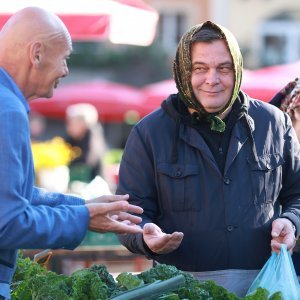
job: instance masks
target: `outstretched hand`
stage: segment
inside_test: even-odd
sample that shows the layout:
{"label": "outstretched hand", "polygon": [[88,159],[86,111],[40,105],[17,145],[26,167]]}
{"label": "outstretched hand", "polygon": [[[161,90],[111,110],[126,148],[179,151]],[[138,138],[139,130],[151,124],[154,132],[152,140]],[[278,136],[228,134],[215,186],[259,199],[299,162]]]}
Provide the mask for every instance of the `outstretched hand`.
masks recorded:
{"label": "outstretched hand", "polygon": [[136,216],[132,214],[140,214],[144,211],[142,208],[128,203],[127,200],[130,197],[127,195],[106,195],[86,202],[86,206],[89,210],[90,216],[89,230],[102,233],[108,232],[119,233],[142,233],[143,231],[141,227],[137,225],[142,221],[141,217]]}
{"label": "outstretched hand", "polygon": [[296,243],[295,235],[292,222],[289,220],[285,218],[279,218],[275,220],[274,220],[272,224],[272,228],[271,237],[272,235],[271,245],[272,251],[279,253],[281,248],[281,244],[286,244],[287,246],[287,250],[291,252],[292,252],[294,247],[295,247]]}
{"label": "outstretched hand", "polygon": [[152,223],[146,223],[143,228],[144,232],[143,233],[143,237],[144,241],[150,250],[155,253],[160,254],[165,254],[173,251],[178,248],[182,241],[184,234],[181,232],[174,232],[171,234],[167,234],[162,232],[161,230],[156,224]]}

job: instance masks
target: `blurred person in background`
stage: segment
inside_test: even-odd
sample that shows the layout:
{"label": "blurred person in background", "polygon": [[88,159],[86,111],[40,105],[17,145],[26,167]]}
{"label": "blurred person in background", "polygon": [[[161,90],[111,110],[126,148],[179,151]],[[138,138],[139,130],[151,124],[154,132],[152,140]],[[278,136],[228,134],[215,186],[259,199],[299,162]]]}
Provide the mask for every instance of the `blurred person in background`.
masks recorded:
{"label": "blurred person in background", "polygon": [[56,193],[51,193],[34,186],[34,167],[31,150],[29,116],[29,101],[38,98],[51,98],[54,89],[58,86],[60,79],[68,75],[67,59],[72,51],[72,44],[70,35],[62,21],[55,15],[37,7],[29,7],[19,11],[10,18],[0,32],[0,96],[1,100],[0,115],[0,137],[1,141],[0,152],[0,234],[0,299],[10,299],[10,285],[16,266],[18,249],[54,249],[58,248],[73,249],[81,243],[88,230],[98,232],[137,233],[143,230],[137,225],[142,219],[130,213],[138,214],[142,212],[142,208],[128,204],[128,195],[118,196],[104,196],[85,202],[82,198]]}
{"label": "blurred person in background", "polygon": [[30,132],[31,140],[32,142],[36,142],[46,140],[45,133],[46,128],[47,124],[45,117],[38,113],[32,112],[31,112],[29,116],[30,126]]}
{"label": "blurred person in background", "polygon": [[244,296],[255,278],[270,256],[272,251],[279,252],[283,242],[291,252],[300,232],[300,147],[289,117],[272,105],[251,98],[240,89],[243,66],[242,56],[236,38],[223,26],[208,21],[193,27],[184,34],[179,43],[173,68],[178,93],[171,95],[162,103],[162,107],[149,115],[135,125],[128,138],[120,165],[118,194],[129,193],[129,203],[143,207],[142,221],[143,233],[118,235],[120,240],[130,251],[144,255],[156,263],[171,264],[184,271],[190,272],[200,280],[211,280],[240,296]]}
{"label": "blurred person in background", "polygon": [[283,111],[287,113],[290,117],[292,121],[293,126],[296,132],[299,143],[300,141],[300,81],[297,77],[296,79],[290,82],[270,100],[270,104],[274,105],[279,108]]}
{"label": "blurred person in background", "polygon": [[102,127],[98,120],[98,113],[96,109],[93,105],[84,103],[70,105],[66,111],[66,130],[67,134],[65,141],[73,147],[76,147],[79,151],[75,159],[73,159],[69,165],[70,171],[70,179],[83,181],[88,183],[94,179],[97,175],[103,177],[103,161],[102,161],[106,151],[106,144]]}
{"label": "blurred person in background", "polygon": [[[297,77],[296,79],[290,82],[270,100],[270,104],[274,105],[279,108],[290,116],[294,128],[299,142],[300,142],[300,81]],[[293,252],[292,258],[298,278],[300,279],[300,245],[298,240]]]}

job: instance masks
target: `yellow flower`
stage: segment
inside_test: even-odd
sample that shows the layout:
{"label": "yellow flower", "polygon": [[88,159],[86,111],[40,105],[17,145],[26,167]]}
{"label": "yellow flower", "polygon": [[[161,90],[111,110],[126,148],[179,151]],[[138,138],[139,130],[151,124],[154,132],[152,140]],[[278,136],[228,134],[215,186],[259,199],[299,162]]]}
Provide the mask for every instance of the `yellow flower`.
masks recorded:
{"label": "yellow flower", "polygon": [[80,155],[80,149],[73,147],[64,141],[64,139],[60,137],[54,137],[53,139],[43,142],[32,142],[32,148],[33,158],[35,166],[35,170],[37,171],[42,168],[49,168],[67,165],[74,159]]}

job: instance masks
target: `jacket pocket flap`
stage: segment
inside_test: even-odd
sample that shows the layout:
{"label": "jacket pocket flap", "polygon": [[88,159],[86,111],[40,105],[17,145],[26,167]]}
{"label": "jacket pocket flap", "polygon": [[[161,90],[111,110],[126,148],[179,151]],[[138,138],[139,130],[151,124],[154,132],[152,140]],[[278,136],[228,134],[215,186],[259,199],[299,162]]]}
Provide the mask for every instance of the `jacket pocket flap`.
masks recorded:
{"label": "jacket pocket flap", "polygon": [[183,178],[188,176],[195,175],[199,173],[199,169],[197,166],[193,165],[173,164],[163,163],[159,163],[157,166],[157,172],[160,173],[161,173],[170,177],[179,178]]}

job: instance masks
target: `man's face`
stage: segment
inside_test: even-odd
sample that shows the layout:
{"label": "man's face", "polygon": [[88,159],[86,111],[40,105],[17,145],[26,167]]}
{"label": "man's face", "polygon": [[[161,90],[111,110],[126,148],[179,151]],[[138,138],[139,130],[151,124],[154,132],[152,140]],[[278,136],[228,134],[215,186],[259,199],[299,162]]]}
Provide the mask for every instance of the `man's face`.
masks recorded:
{"label": "man's face", "polygon": [[196,42],[192,44],[191,51],[192,70],[191,77],[191,83],[194,95],[206,111],[210,113],[217,112],[224,108],[231,98],[235,82],[235,79],[232,58],[224,40],[217,40],[209,43],[205,42]]}
{"label": "man's face", "polygon": [[39,78],[37,80],[38,83],[36,89],[36,93],[38,97],[42,97],[49,98],[53,96],[53,90],[58,86],[60,78],[66,77],[69,72],[67,64],[67,60],[71,52],[71,49],[67,42],[60,41],[52,45],[46,46],[42,60],[40,66],[38,74]]}

